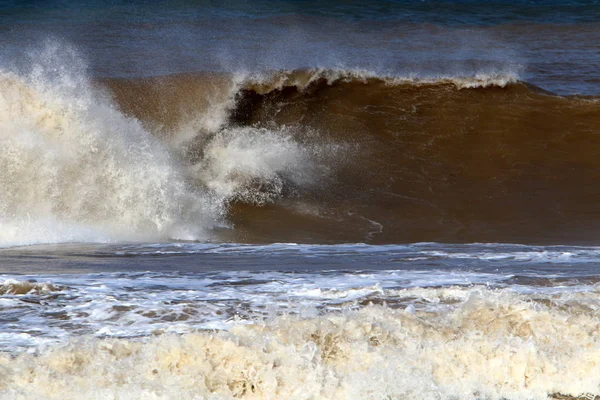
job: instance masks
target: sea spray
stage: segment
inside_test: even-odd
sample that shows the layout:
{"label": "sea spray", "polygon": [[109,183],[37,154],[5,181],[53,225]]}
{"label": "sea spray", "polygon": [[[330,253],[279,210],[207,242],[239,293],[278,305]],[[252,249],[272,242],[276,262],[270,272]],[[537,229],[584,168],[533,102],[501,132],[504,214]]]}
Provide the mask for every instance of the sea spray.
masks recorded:
{"label": "sea spray", "polygon": [[[47,45],[28,73],[0,72],[0,133],[4,142],[0,153],[0,182],[3,188],[0,198],[0,207],[3,242],[42,242],[48,240],[84,240],[90,238],[115,238],[170,237],[188,233],[194,236],[198,234],[197,226],[182,227],[182,217],[188,212],[188,219],[201,219],[205,214],[197,195],[188,190],[174,160],[167,149],[142,128],[137,120],[124,116],[102,94],[95,91],[81,67],[70,69],[79,61],[76,55],[60,46]],[[52,229],[39,229],[45,221],[54,221]],[[80,237],[74,229],[97,233]]]}
{"label": "sea spray", "polygon": [[[0,183],[3,189],[0,195],[0,242],[4,245],[75,241],[187,239],[196,240],[209,238],[211,229],[227,225],[227,209],[232,200],[241,199],[260,204],[280,196],[287,180],[309,182],[306,172],[311,164],[308,152],[285,130],[236,129],[223,127],[235,94],[211,98],[168,137],[137,119],[124,113],[113,101],[110,94],[92,83],[80,54],[63,44],[47,42],[40,52],[32,54],[30,66],[14,70],[0,68],[0,133],[3,143],[0,153]],[[203,148],[189,150],[199,139]],[[198,158],[193,151],[203,154]]]}

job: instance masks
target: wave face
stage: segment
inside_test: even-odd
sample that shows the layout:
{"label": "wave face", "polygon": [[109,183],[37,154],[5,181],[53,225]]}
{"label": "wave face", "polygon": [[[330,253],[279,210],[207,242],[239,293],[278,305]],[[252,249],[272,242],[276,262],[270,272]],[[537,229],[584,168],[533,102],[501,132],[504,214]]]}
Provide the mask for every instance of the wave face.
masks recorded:
{"label": "wave face", "polygon": [[168,239],[221,240],[243,242],[357,242],[390,243],[424,241],[583,242],[600,232],[597,180],[599,172],[596,128],[600,119],[597,99],[589,97],[559,97],[519,81],[517,76],[506,72],[458,76],[388,77],[357,70],[298,70],[239,75],[209,73],[129,80],[116,78],[90,81],[84,64],[72,50],[49,45],[27,71],[3,69],[0,76],[1,133],[5,144],[0,153],[1,180],[0,211],[3,245],[45,242]]}
{"label": "wave face", "polygon": [[[596,216],[600,213],[599,192],[595,183],[599,175],[597,126],[600,121],[600,109],[594,97],[559,97],[518,80],[517,76],[507,73],[437,77],[382,77],[363,71],[299,70],[238,78],[232,101],[227,104],[227,116],[219,130],[252,129],[256,137],[269,137],[261,132],[285,129],[294,142],[311,148],[313,185],[289,182],[284,174],[279,176],[282,188],[258,207],[242,197],[235,198],[229,216],[235,227],[233,235],[236,241],[362,242],[389,243],[423,241],[582,242],[600,233]],[[178,137],[183,121],[189,121],[205,90],[189,91],[216,80],[209,76],[175,76],[142,81],[113,81],[109,83],[123,109],[150,125],[161,125],[164,137]],[[187,145],[189,154],[202,154],[208,148],[197,134]],[[164,103],[156,103],[162,93],[171,94]],[[144,96],[150,87],[160,95]],[[164,116],[148,110],[164,109]]]}

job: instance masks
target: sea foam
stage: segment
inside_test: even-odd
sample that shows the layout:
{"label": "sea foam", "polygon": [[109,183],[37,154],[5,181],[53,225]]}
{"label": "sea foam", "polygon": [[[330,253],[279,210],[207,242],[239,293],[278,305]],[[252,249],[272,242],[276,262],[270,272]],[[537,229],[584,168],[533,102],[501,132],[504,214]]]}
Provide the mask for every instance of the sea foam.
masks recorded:
{"label": "sea foam", "polygon": [[[326,313],[313,317],[282,316],[262,322],[234,325],[227,331],[209,331],[178,335],[164,335],[143,340],[79,338],[67,344],[48,348],[39,354],[22,354],[14,358],[7,356],[0,357],[0,397],[16,399],[35,398],[77,399],[82,398],[205,399],[417,399],[544,399],[557,394],[576,396],[598,393],[600,386],[600,347],[597,342],[599,323],[589,306],[598,303],[596,292],[560,297],[546,301],[515,293],[478,288],[451,288],[408,289],[406,294],[428,300],[434,306],[427,309],[411,307],[395,309],[373,305],[356,310]],[[436,297],[442,302],[433,304]]]}

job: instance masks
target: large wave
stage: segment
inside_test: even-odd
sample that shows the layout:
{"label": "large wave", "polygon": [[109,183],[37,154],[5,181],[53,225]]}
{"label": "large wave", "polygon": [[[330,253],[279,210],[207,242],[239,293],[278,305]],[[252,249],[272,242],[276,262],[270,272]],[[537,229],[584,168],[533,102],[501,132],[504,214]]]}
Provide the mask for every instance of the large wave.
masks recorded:
{"label": "large wave", "polygon": [[537,242],[588,241],[600,232],[600,204],[594,183],[598,179],[597,128],[600,112],[596,98],[556,96],[521,81],[510,71],[492,71],[464,76],[383,76],[360,70],[312,69],[241,74],[204,73],[137,79],[91,79],[76,52],[49,44],[25,69],[3,68],[0,81],[1,131],[4,143],[0,154],[2,193],[0,197],[1,244],[66,241],[194,239],[201,240],[328,242],[500,241]]}

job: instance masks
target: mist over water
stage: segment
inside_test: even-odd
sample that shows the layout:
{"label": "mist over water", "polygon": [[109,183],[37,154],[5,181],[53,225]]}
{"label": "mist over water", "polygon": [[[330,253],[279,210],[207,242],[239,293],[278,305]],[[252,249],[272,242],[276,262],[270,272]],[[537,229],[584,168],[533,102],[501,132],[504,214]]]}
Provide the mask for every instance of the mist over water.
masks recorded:
{"label": "mist over water", "polygon": [[290,1],[249,5],[243,2],[227,2],[220,5],[179,1],[166,5],[131,2],[127,4],[89,0],[75,9],[64,2],[6,6],[0,24],[5,42],[1,50],[4,59],[15,58],[24,46],[36,44],[50,36],[78,45],[95,75],[133,77],[204,71],[250,72],[313,67],[373,70],[379,74],[400,75],[462,75],[508,69],[522,71],[522,78],[548,90],[565,94],[595,94],[594,67],[598,62],[595,46],[598,40],[596,25],[598,12],[596,4],[576,2],[553,2],[535,5],[528,2],[496,2],[488,7],[471,1],[447,2],[392,1],[383,3],[296,2]]}

